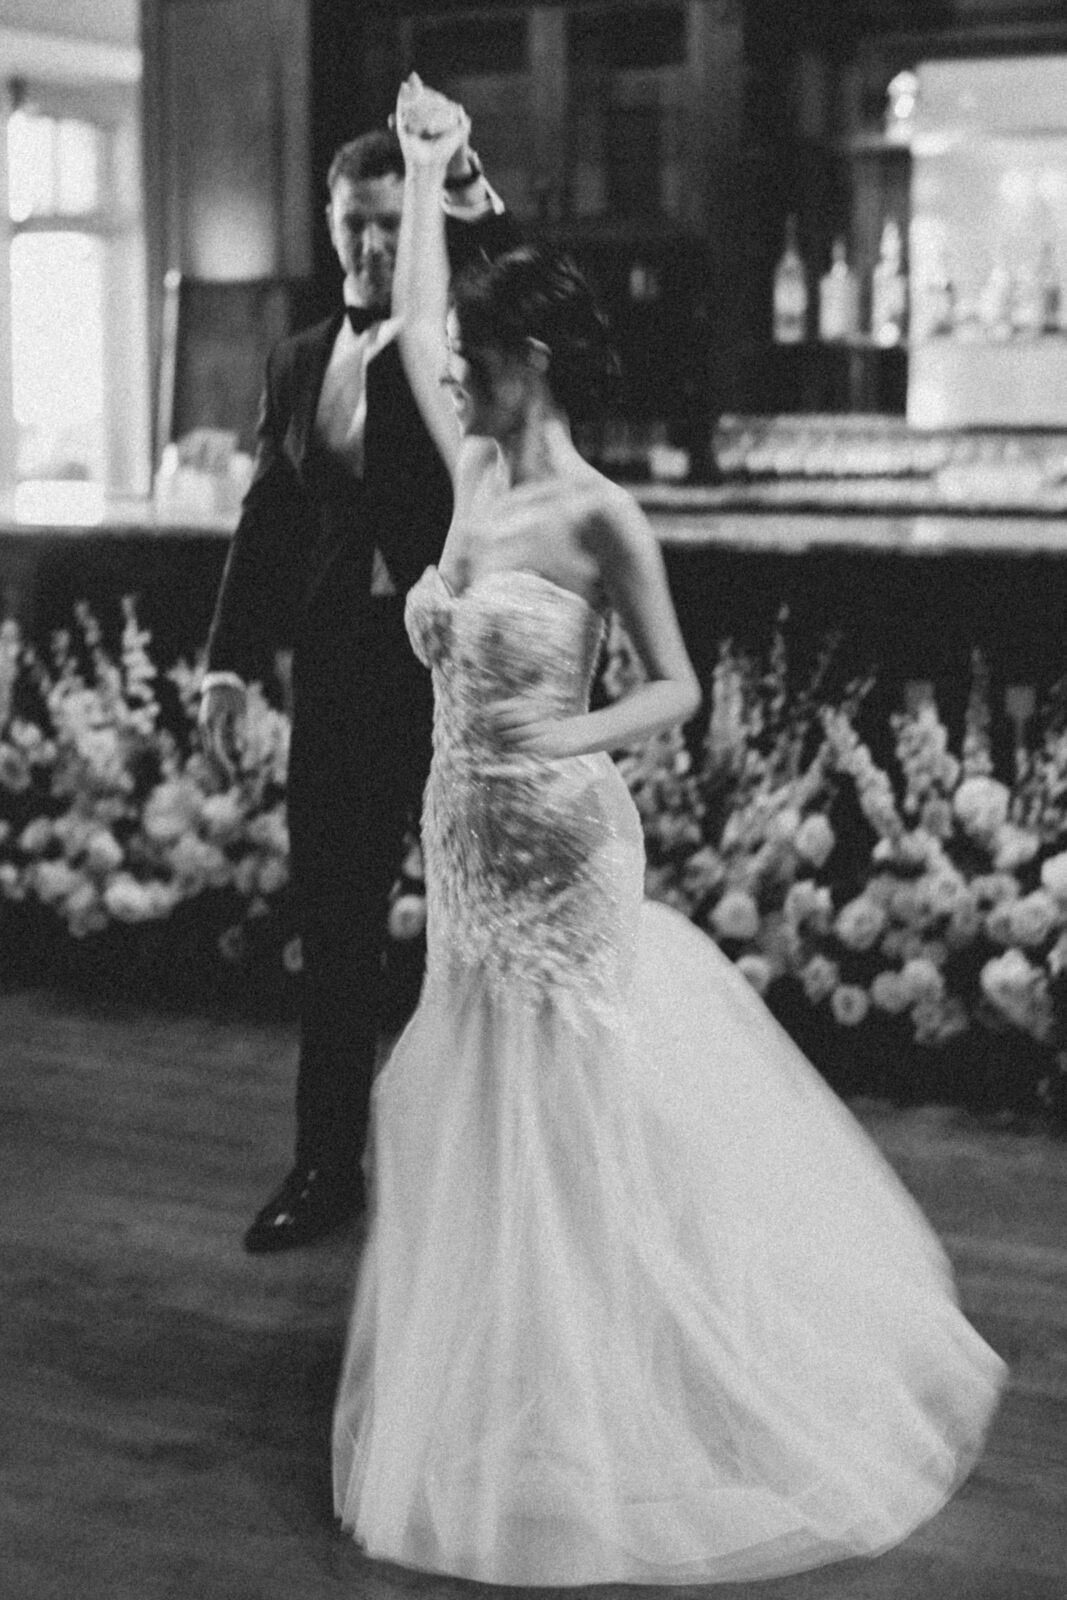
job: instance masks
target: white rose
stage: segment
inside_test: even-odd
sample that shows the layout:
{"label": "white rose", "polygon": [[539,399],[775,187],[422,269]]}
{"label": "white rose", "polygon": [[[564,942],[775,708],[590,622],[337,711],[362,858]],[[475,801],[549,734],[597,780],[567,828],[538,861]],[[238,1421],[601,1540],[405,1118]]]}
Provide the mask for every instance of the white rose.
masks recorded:
{"label": "white rose", "polygon": [[755,902],[749,894],[742,890],[729,890],[719,901],[712,914],[712,921],[719,936],[726,939],[744,940],[754,938],[759,929],[759,913]]}
{"label": "white rose", "polygon": [[876,1007],[892,1015],[901,1014],[912,1002],[908,986],[904,983],[899,973],[887,971],[877,975],[872,982],[870,988],[871,998]]}
{"label": "white rose", "polygon": [[1042,863],[1040,875],[1043,887],[1059,901],[1067,901],[1067,850],[1048,858]]}
{"label": "white rose", "polygon": [[844,944],[854,950],[867,950],[876,943],[886,926],[886,915],[882,907],[866,895],[860,895],[845,905],[838,914],[834,926],[835,932]]}
{"label": "white rose", "polygon": [[268,896],[281,890],[288,882],[289,874],[286,862],[281,857],[271,856],[260,864],[257,875],[258,891],[263,895]]}
{"label": "white rose", "polygon": [[69,866],[65,860],[58,859],[38,862],[34,871],[34,886],[39,899],[46,904],[53,904],[67,897],[83,879],[81,874]]}
{"label": "white rose", "polygon": [[153,900],[147,885],[142,884],[129,873],[119,872],[106,884],[102,896],[105,908],[112,917],[119,921],[136,922],[150,920],[154,917]]}
{"label": "white rose", "polygon": [[740,955],[736,962],[737,969],[760,995],[765,994],[773,978],[773,971],[771,965],[764,957],[754,953]]}
{"label": "white rose", "polygon": [[801,824],[801,817],[799,811],[794,807],[786,806],[773,817],[768,830],[769,837],[773,840],[785,844],[794,842]]}
{"label": "white rose", "polygon": [[387,927],[391,937],[400,941],[410,940],[418,936],[424,929],[426,922],[426,903],[423,895],[401,894],[394,902],[389,911]]}
{"label": "white rose", "polygon": [[831,1011],[836,1021],[843,1026],[856,1026],[867,1016],[870,1004],[867,993],[862,987],[852,984],[843,984],[836,987],[830,998]]}
{"label": "white rose", "polygon": [[964,779],[956,791],[953,803],[955,812],[967,832],[976,838],[990,840],[1007,820],[1011,794],[1004,784],[987,776],[979,775]]}
{"label": "white rose", "polygon": [[234,787],[223,792],[206,796],[201,803],[200,812],[201,825],[210,837],[225,837],[239,830],[243,820],[242,802],[239,791]]}
{"label": "white rose", "polygon": [[945,981],[937,966],[928,958],[916,956],[905,961],[900,973],[901,980],[912,1003],[924,999],[940,999],[944,992]]}
{"label": "white rose", "polygon": [[44,850],[51,841],[53,832],[52,825],[49,819],[41,817],[32,820],[22,831],[17,841],[20,849],[27,854],[38,854]]}
{"label": "white rose", "polygon": [[1013,941],[1027,947],[1032,947],[1043,943],[1056,926],[1060,919],[1060,912],[1055,900],[1044,890],[1039,889],[1011,903],[1007,908],[1013,934]]}
{"label": "white rose", "polygon": [[813,813],[804,817],[796,831],[793,842],[798,853],[817,868],[822,866],[831,854],[836,842],[835,834],[827,818],[820,813]]}
{"label": "white rose", "polygon": [[1040,841],[1034,833],[1007,822],[998,830],[993,842],[995,869],[1002,871],[1013,871],[1019,866],[1028,863],[1038,852]]}
{"label": "white rose", "polygon": [[122,864],[123,852],[118,842],[108,830],[103,828],[92,831],[86,845],[86,865],[89,870],[103,874],[113,872]]}

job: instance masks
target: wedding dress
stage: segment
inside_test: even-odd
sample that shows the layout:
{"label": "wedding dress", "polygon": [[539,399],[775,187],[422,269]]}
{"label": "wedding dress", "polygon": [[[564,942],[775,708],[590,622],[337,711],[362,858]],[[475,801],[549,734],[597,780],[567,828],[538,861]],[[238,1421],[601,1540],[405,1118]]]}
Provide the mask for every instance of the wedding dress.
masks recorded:
{"label": "wedding dress", "polygon": [[570,713],[584,710],[604,624],[582,597],[529,570],[492,573],[456,597],[431,567],[407,599],[408,633],[435,681],[435,750],[424,815],[429,950],[423,998],[376,1083],[372,1211],[335,1411],[334,1468],[336,1513],[371,1556],[497,1584],[678,1583],[767,1577],[890,1547],[940,1508],[975,1462],[1003,1380],[1004,1365],[960,1313],[946,1257],[920,1211],[871,1142],[714,943],[673,910],[644,902],[642,830],[625,785],[606,753],[549,762],[495,748],[482,719],[491,701],[529,691]]}

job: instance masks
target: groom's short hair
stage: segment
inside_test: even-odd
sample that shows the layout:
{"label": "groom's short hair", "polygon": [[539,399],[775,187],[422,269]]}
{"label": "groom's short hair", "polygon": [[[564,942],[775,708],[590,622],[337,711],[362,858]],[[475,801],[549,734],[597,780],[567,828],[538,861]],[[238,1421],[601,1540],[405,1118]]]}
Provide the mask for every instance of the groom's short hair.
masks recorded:
{"label": "groom's short hair", "polygon": [[356,182],[392,175],[403,177],[405,170],[403,153],[397,135],[391,129],[373,129],[341,145],[334,154],[327,175],[327,186],[332,195],[335,184],[342,178]]}

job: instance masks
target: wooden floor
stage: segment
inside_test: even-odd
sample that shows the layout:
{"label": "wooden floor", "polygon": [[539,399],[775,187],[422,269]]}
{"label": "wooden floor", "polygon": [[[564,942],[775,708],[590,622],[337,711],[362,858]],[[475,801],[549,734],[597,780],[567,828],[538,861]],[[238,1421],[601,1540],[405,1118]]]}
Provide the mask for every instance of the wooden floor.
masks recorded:
{"label": "wooden floor", "polygon": [[[364,1560],[333,1524],[329,1500],[328,1427],[358,1238],[354,1229],[319,1246],[274,1258],[249,1258],[239,1247],[243,1226],[287,1163],[293,1042],[286,1028],[98,1011],[33,992],[0,997],[0,1600],[394,1600],[518,1593],[411,1574]],[[953,1503],[902,1547],[873,1562],[850,1563],[778,1582],[656,1592],[734,1600],[1057,1600],[1067,1598],[1067,1140],[981,1125],[950,1111],[895,1112],[870,1106],[862,1116],[948,1243],[969,1315],[1012,1366],[1012,1382],[980,1466]]]}

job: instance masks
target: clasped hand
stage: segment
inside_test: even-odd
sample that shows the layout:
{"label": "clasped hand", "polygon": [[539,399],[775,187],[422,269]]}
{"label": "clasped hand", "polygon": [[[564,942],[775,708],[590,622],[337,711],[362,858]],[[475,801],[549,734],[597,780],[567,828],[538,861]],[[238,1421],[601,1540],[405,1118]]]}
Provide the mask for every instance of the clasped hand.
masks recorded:
{"label": "clasped hand", "polygon": [[549,705],[532,700],[528,697],[511,697],[494,702],[488,709],[487,714],[493,737],[502,749],[549,759],[559,759],[577,754],[570,725],[575,719],[571,717],[559,717]]}
{"label": "clasped hand", "polygon": [[419,166],[446,165],[467,142],[470,129],[470,120],[462,107],[428,86],[413,72],[400,86],[392,122],[401,144],[406,163]]}

